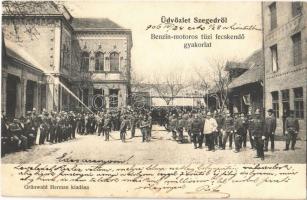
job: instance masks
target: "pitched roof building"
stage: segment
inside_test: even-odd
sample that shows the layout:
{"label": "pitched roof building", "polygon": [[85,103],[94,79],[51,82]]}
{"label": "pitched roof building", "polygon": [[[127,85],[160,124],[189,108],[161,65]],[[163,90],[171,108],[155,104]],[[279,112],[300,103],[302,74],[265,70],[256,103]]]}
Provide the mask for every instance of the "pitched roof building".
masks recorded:
{"label": "pitched roof building", "polygon": [[[247,69],[241,73],[235,78],[233,78],[228,86],[229,92],[228,91],[229,103],[229,107],[230,111],[234,113],[241,112],[247,114],[248,112],[253,113],[257,109],[262,110],[263,104],[263,86],[264,72],[263,57],[263,53],[261,50],[257,50],[243,62],[240,64],[241,68]],[[236,69],[236,65],[231,68]]]}

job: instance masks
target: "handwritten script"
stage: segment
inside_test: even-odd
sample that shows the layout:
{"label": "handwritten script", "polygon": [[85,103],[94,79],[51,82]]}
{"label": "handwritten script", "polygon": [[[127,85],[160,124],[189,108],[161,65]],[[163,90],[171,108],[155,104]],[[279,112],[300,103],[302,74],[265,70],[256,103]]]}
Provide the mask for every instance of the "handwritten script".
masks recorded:
{"label": "handwritten script", "polygon": [[219,194],[221,198],[229,197],[230,195],[222,189],[228,184],[233,186],[241,184],[251,184],[255,187],[265,186],[267,184],[291,183],[292,178],[296,176],[298,172],[290,165],[284,164],[255,164],[241,165],[238,167],[234,165],[224,165],[220,166],[216,165],[197,164],[179,165],[161,165],[157,164],[147,165],[109,165],[108,162],[98,162],[98,164],[87,164],[87,165],[75,163],[53,164],[20,164],[15,166],[14,169],[16,172],[18,179],[26,185],[53,184],[99,184],[117,184],[122,186],[129,185],[133,185],[132,190],[141,192],[143,191],[166,194],[180,192],[184,191],[189,194],[210,193]]}
{"label": "handwritten script", "polygon": [[167,32],[170,31],[181,31],[185,30],[190,31],[200,30],[201,31],[226,31],[224,30],[233,31],[261,31],[261,27],[260,29],[257,25],[244,25],[236,23],[229,25],[212,24],[208,25],[206,24],[190,25],[184,26],[186,25],[180,25],[172,23],[160,23],[162,24],[152,25],[154,24],[147,25],[145,29],[146,31],[151,30],[163,30]]}

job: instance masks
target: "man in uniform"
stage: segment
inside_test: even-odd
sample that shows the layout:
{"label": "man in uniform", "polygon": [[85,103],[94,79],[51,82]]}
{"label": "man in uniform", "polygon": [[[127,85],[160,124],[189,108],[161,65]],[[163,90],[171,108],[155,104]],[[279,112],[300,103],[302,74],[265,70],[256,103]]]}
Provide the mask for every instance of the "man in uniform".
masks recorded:
{"label": "man in uniform", "polygon": [[148,131],[148,135],[149,141],[151,139],[152,135],[152,118],[151,113],[149,110],[148,112],[147,116],[148,114],[149,127]]}
{"label": "man in uniform", "polygon": [[223,135],[222,130],[224,122],[224,118],[223,113],[218,113],[216,117],[216,120],[218,125],[217,129],[218,145],[221,150],[223,147]]}
{"label": "man in uniform", "polygon": [[183,131],[185,124],[185,120],[183,119],[181,114],[179,114],[178,120],[178,124],[177,129],[179,137],[178,140],[180,143],[183,143]]}
{"label": "man in uniform", "polygon": [[80,116],[80,120],[81,126],[80,124],[81,129],[80,130],[82,135],[85,134],[86,130],[86,123],[87,125],[86,118],[86,114],[85,113],[81,113],[83,114]]}
{"label": "man in uniform", "polygon": [[178,121],[175,114],[173,114],[172,117],[171,121],[169,122],[170,124],[170,129],[172,133],[172,137],[175,141],[177,137],[177,132],[176,134],[177,129]]}
{"label": "man in uniform", "polygon": [[55,143],[56,127],[56,113],[52,111],[51,114],[50,128],[49,141],[51,143]]}
{"label": "man in uniform", "polygon": [[191,142],[193,142],[193,139],[191,131],[191,126],[193,119],[192,113],[189,113],[188,116],[188,118],[186,122],[186,127],[185,128],[188,133],[190,141]]}
{"label": "man in uniform", "polygon": [[[199,117],[197,113],[195,113],[194,116],[194,118],[191,124],[191,131],[193,139],[194,149],[199,148],[201,149],[202,147],[203,141],[203,137],[202,139],[201,135],[203,131],[203,123],[201,119]],[[197,145],[198,142],[198,147]]]}
{"label": "man in uniform", "polygon": [[247,129],[248,133],[251,146],[251,149],[254,149],[254,141],[252,137],[251,130],[252,118],[252,114],[250,110],[247,115],[247,120],[246,118],[247,122]]}
{"label": "man in uniform", "polygon": [[55,142],[59,142],[59,143],[63,141],[64,137],[64,125],[65,127],[63,117],[62,115],[64,114],[60,113],[59,113],[57,117],[56,133],[56,138]]}
{"label": "man in uniform", "polygon": [[28,148],[31,148],[32,145],[34,145],[36,137],[35,130],[33,123],[31,119],[31,111],[27,111],[26,116],[26,117],[23,124],[24,124],[24,133],[25,135],[28,139]]}
{"label": "man in uniform", "polygon": [[294,150],[295,148],[295,147],[297,136],[299,132],[299,124],[298,120],[294,117],[294,111],[291,110],[290,112],[290,116],[286,118],[285,125],[286,144],[286,148],[284,149],[285,151],[289,150],[289,147],[291,141],[291,149]]}
{"label": "man in uniform", "polygon": [[235,153],[238,153],[242,147],[242,143],[245,130],[245,120],[244,115],[242,112],[239,118],[235,119],[234,127],[234,131],[235,147]]}
{"label": "man in uniform", "polygon": [[28,146],[28,141],[26,136],[24,136],[23,131],[24,131],[18,119],[14,119],[12,123],[9,124],[9,131],[12,138],[12,140],[17,148],[16,150],[19,150],[21,148],[23,150],[27,150]]}
{"label": "man in uniform", "polygon": [[233,134],[234,122],[233,118],[232,118],[230,113],[227,109],[226,114],[226,116],[224,121],[223,128],[221,130],[223,133],[223,145],[222,149],[224,150],[226,146],[227,140],[229,137],[229,148],[232,149]]}
{"label": "man in uniform", "polygon": [[241,119],[243,117],[244,122],[243,124],[244,128],[243,129],[243,133],[242,140],[243,148],[246,148],[247,138],[248,123],[248,119],[244,114],[243,112],[241,115]]}
{"label": "man in uniform", "polygon": [[134,138],[135,136],[136,121],[136,114],[135,112],[131,112],[129,116],[131,132],[131,138]]}
{"label": "man in uniform", "polygon": [[265,147],[264,151],[268,151],[268,145],[270,139],[271,141],[271,151],[274,151],[274,136],[276,128],[276,119],[274,115],[273,114],[273,109],[269,109],[267,112],[268,112],[268,116],[265,119],[265,134],[266,138],[265,143]]}
{"label": "man in uniform", "polygon": [[111,117],[109,113],[106,113],[104,125],[103,127],[105,135],[105,141],[109,141],[110,132],[112,127]]}
{"label": "man in uniform", "polygon": [[76,123],[77,129],[77,133],[80,134],[82,129],[81,118],[81,113],[78,113],[76,116]]}
{"label": "man in uniform", "polygon": [[48,115],[49,115],[47,111],[44,110],[42,114],[43,115],[40,115],[41,120],[40,131],[39,144],[44,144],[47,138],[48,138],[49,132],[49,120]]}
{"label": "man in uniform", "polygon": [[72,139],[75,139],[76,126],[77,126],[76,116],[72,110],[70,113],[70,119],[69,117],[71,129],[71,135]]}
{"label": "man in uniform", "polygon": [[264,122],[262,118],[261,120],[261,117],[259,109],[258,108],[255,112],[255,115],[251,122],[251,131],[252,137],[254,141],[257,152],[257,154],[255,158],[261,158],[261,160],[264,160],[264,142],[265,138],[264,131]]}
{"label": "man in uniform", "polygon": [[120,138],[122,142],[125,142],[126,137],[126,133],[129,121],[127,120],[127,116],[125,115],[123,115],[123,119],[120,126]]}
{"label": "man in uniform", "polygon": [[142,120],[140,122],[140,127],[142,135],[142,142],[149,142],[148,134],[149,126],[150,128],[150,123],[148,119],[148,115],[144,114]]}

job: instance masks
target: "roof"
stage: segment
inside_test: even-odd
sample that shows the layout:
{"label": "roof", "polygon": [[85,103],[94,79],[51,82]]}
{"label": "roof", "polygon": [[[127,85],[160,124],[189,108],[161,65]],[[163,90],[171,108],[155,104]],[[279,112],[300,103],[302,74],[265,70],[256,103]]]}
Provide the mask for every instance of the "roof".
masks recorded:
{"label": "roof", "polygon": [[262,65],[253,65],[251,68],[238,77],[233,80],[229,85],[229,88],[234,88],[249,84],[257,82],[262,81],[264,76],[264,66]]}
{"label": "roof", "polygon": [[54,2],[50,1],[4,1],[2,2],[3,10],[3,15],[20,16],[24,16],[29,15],[33,16],[34,15],[62,15],[62,13]]}
{"label": "roof", "polygon": [[240,62],[227,61],[226,65],[225,66],[225,70],[227,71],[233,69],[247,69],[250,67],[244,63]]}
{"label": "roof", "polygon": [[244,62],[245,65],[248,66],[248,70],[246,71],[236,78],[232,80],[233,81],[229,84],[229,88],[233,88],[242,86],[248,84],[258,82],[263,80],[264,74],[263,52],[260,48],[260,50],[255,51],[252,55],[247,58]]}
{"label": "roof", "polygon": [[252,64],[259,65],[263,65],[264,60],[263,59],[263,53],[262,49],[259,49],[257,50],[246,59],[245,59],[244,63],[246,63],[250,65],[254,65]]}
{"label": "roof", "polygon": [[116,23],[107,18],[73,18],[71,24],[74,29],[112,29],[123,29],[123,27],[122,27]]}
{"label": "roof", "polygon": [[227,61],[225,68],[226,71],[233,69],[249,69],[251,66],[256,65],[262,65],[263,63],[263,58],[262,51],[263,50],[259,49],[254,52],[242,62]]}
{"label": "roof", "polygon": [[15,43],[7,40],[8,41],[5,41],[6,56],[12,57],[13,58],[25,64],[34,68],[39,71],[43,72],[42,67],[42,65],[41,65],[30,55],[22,48]]}

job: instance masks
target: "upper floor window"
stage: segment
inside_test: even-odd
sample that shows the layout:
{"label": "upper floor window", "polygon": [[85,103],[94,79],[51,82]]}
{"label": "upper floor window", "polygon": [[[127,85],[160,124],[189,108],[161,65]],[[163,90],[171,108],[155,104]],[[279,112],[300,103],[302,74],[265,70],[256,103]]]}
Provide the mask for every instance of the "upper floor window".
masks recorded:
{"label": "upper floor window", "polygon": [[110,70],[111,72],[115,72],[119,71],[119,53],[115,52],[112,52],[110,55]]}
{"label": "upper floor window", "polygon": [[97,52],[95,55],[95,71],[103,71],[104,69],[104,54],[101,52]]}
{"label": "upper floor window", "polygon": [[276,2],[272,3],[269,7],[270,13],[271,31],[272,30],[277,27],[277,13]]}
{"label": "upper floor window", "polygon": [[88,52],[84,52],[82,53],[81,64],[81,71],[83,71],[87,72],[89,69],[89,54]]}
{"label": "upper floor window", "polygon": [[272,67],[272,71],[274,72],[278,71],[278,54],[277,45],[274,45],[270,47],[271,51]]}
{"label": "upper floor window", "polygon": [[300,2],[294,1],[296,2],[292,2],[292,16],[294,17],[302,13],[302,6],[301,2]]}
{"label": "upper floor window", "polygon": [[295,66],[301,64],[302,64],[302,54],[301,37],[301,33],[298,33],[292,36],[293,50],[293,65]]}

